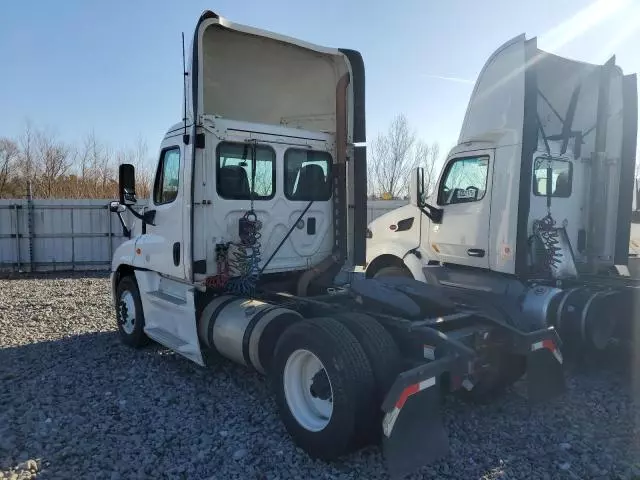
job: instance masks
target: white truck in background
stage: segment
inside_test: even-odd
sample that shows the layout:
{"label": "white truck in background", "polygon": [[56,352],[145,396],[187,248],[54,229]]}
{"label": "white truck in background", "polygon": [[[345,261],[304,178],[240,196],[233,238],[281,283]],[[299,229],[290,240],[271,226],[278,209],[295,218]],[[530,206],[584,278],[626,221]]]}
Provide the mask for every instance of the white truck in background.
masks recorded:
{"label": "white truck in background", "polygon": [[[152,339],[203,366],[224,356],[268,376],[282,420],[293,440],[312,456],[330,460],[369,443],[382,442],[389,473],[396,478],[448,453],[448,440],[440,415],[440,394],[449,390],[470,398],[487,397],[519,379],[526,369],[530,400],[543,401],[563,392],[564,382],[560,340],[553,326],[521,331],[484,311],[447,301],[439,288],[413,280],[383,281],[364,278],[366,231],[365,69],[358,51],[327,48],[231,22],[208,10],[198,20],[185,71],[184,120],[169,128],[160,147],[155,178],[147,210],[136,211],[134,166],[120,165],[119,200],[111,203],[110,210],[118,215],[127,239],[115,252],[112,265],[112,290],[119,335],[125,344],[140,348]],[[121,214],[128,208],[138,220],[133,227],[126,224]]]}
{"label": "white truck in background", "polygon": [[457,145],[449,152],[433,193],[425,199],[421,168],[412,172],[410,204],[375,219],[368,227],[366,276],[370,278],[406,277],[443,288],[449,299],[496,312],[496,317],[523,330],[555,325],[566,348],[602,350],[617,338],[627,338],[634,319],[632,306],[638,283],[629,277],[628,267],[637,134],[637,76],[624,74],[613,58],[603,65],[592,65],[545,53],[537,48],[536,40],[519,36],[502,45],[487,61],[474,86]]}
{"label": "white truck in background", "polygon": [[638,179],[635,179],[633,194],[633,206],[631,218],[630,233],[628,267],[630,274],[633,278],[640,278],[640,207],[638,204],[638,190],[639,186]]}

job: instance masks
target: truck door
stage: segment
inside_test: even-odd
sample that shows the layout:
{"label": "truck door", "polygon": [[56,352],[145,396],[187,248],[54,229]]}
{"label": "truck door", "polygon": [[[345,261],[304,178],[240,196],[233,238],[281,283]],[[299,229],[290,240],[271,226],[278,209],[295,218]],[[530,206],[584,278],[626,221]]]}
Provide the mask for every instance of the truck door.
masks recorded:
{"label": "truck door", "polygon": [[137,242],[136,248],[140,250],[139,254],[142,258],[142,265],[156,272],[181,279],[185,278],[185,272],[183,258],[184,247],[183,237],[184,187],[185,187],[184,170],[185,163],[180,137],[166,138],[162,143],[149,208],[156,211],[154,225],[147,225],[146,232]]}
{"label": "truck door", "polygon": [[436,196],[438,206],[444,210],[441,224],[432,223],[429,234],[429,247],[441,262],[483,268],[489,268],[489,226],[491,202],[491,179],[490,168],[494,155],[493,150],[483,150],[458,154],[448,159],[440,179]]}

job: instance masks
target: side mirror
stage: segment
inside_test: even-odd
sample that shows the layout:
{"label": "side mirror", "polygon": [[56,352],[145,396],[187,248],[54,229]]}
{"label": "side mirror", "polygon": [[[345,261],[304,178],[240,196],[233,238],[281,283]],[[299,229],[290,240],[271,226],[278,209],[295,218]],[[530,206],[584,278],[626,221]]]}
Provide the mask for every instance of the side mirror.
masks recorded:
{"label": "side mirror", "polygon": [[409,196],[410,204],[419,207],[423,206],[424,200],[424,171],[422,167],[417,167],[411,170],[411,176],[409,188]]}
{"label": "side mirror", "polygon": [[424,184],[424,169],[421,167],[416,167],[411,172],[411,176],[409,188],[410,204],[418,208],[434,223],[438,224],[442,222],[443,213],[443,209],[435,207],[426,203]]}
{"label": "side mirror", "polygon": [[133,165],[129,164],[121,164],[119,167],[119,190],[120,204],[125,205],[134,205],[137,201],[135,191],[135,169]]}

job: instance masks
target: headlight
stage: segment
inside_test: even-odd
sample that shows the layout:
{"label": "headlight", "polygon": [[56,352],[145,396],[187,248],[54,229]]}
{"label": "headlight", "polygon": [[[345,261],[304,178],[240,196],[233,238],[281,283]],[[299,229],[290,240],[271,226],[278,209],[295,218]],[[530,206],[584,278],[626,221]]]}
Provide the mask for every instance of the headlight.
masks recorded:
{"label": "headlight", "polygon": [[372,232],[368,227],[366,230],[366,237],[367,239],[371,239],[373,235],[372,236]]}

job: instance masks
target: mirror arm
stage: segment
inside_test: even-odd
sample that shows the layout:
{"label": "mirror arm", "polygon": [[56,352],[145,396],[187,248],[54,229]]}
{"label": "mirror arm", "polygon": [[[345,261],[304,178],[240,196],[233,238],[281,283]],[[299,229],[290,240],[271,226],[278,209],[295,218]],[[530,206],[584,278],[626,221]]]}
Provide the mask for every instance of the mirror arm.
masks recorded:
{"label": "mirror arm", "polygon": [[424,202],[421,202],[419,208],[433,223],[440,224],[442,221],[443,213],[443,209],[432,206]]}
{"label": "mirror arm", "polygon": [[129,239],[131,238],[131,229],[127,227],[127,226],[122,215],[122,212],[117,212],[117,215],[120,221],[123,231],[123,236],[124,236]]}
{"label": "mirror arm", "polygon": [[122,214],[125,211],[119,208],[123,206],[119,203],[115,205],[109,205],[108,207],[111,213],[116,213],[121,225],[123,233],[123,236],[130,239],[131,237],[131,230],[126,224]]}
{"label": "mirror arm", "polygon": [[156,210],[151,210],[145,211],[143,215],[134,210],[131,205],[126,205],[126,207],[131,213],[135,217],[141,220],[143,224],[147,224],[155,226],[155,218]]}

